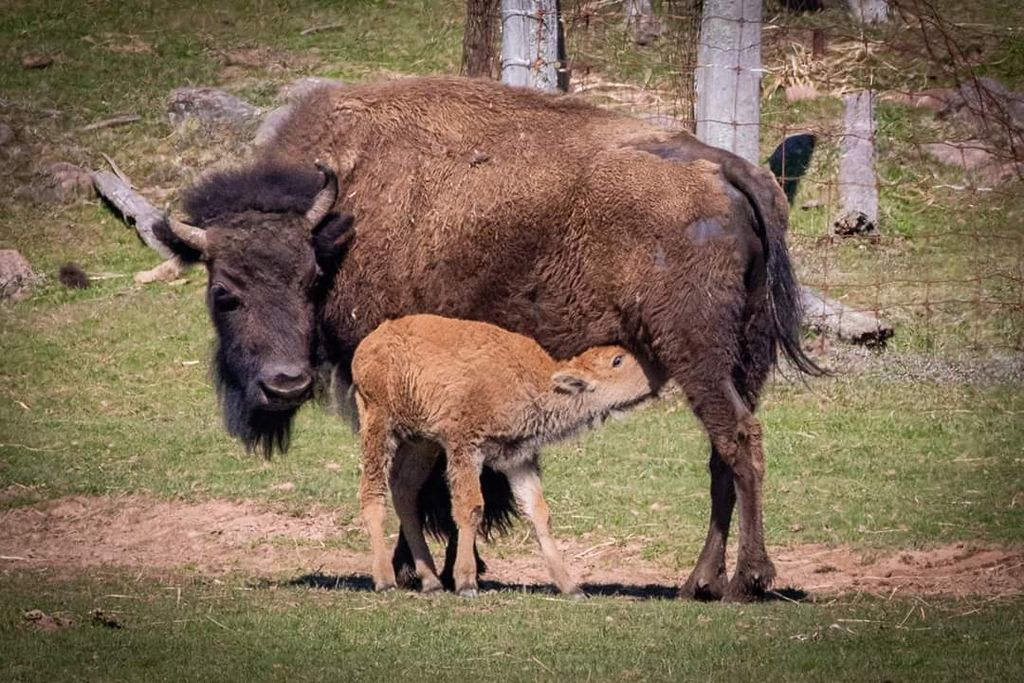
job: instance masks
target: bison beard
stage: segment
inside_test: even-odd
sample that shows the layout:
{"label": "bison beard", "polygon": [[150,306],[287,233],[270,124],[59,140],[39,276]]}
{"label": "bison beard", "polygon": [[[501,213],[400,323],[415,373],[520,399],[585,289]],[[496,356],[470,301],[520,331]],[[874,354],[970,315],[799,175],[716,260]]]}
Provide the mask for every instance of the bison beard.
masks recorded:
{"label": "bison beard", "polygon": [[265,410],[253,407],[246,397],[244,385],[238,381],[230,369],[231,365],[223,349],[219,348],[215,355],[215,362],[213,366],[214,380],[225,421],[227,431],[240,440],[249,452],[260,452],[264,458],[269,459],[275,451],[284,453],[289,446],[292,422],[298,407],[279,410]]}

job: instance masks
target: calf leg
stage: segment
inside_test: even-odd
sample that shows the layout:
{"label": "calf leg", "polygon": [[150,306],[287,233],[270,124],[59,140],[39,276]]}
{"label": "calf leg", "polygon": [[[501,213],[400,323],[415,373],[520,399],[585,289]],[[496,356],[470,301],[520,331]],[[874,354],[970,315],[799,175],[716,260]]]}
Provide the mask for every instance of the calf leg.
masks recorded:
{"label": "calf leg", "polygon": [[387,554],[384,529],[388,474],[397,445],[385,417],[373,408],[369,408],[357,397],[360,413],[363,467],[360,481],[359,494],[362,517],[370,535],[372,559],[372,572],[375,588],[378,592],[395,588],[395,575]]}
{"label": "calf leg", "polygon": [[392,469],[391,488],[395,509],[400,521],[401,528],[414,564],[416,573],[420,579],[422,592],[427,593],[439,590],[441,586],[424,534],[417,504],[418,495],[423,483],[427,480],[436,459],[436,448],[431,446],[424,448],[411,446],[401,448],[396,458],[395,465]]}
{"label": "calf leg", "polygon": [[505,471],[519,508],[531,523],[542,553],[546,561],[553,581],[561,593],[576,596],[583,596],[582,592],[578,586],[570,577],[565,567],[562,555],[551,535],[549,508],[543,495],[535,454],[533,463],[522,465]]}
{"label": "calf leg", "polygon": [[479,480],[482,460],[476,448],[462,447],[448,447],[447,473],[452,497],[452,512],[458,531],[457,551],[454,569],[455,591],[462,596],[473,597],[477,596],[477,582],[475,548],[475,541],[478,529],[483,516],[483,499]]}

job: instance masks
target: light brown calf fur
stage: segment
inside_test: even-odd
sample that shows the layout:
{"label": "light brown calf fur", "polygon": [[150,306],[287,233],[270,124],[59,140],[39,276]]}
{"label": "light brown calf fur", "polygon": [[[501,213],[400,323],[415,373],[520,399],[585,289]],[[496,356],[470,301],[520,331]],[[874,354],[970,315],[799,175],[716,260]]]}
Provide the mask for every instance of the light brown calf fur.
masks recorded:
{"label": "light brown calf fur", "polygon": [[475,596],[477,585],[473,545],[484,508],[479,479],[484,463],[507,476],[519,509],[531,522],[554,582],[562,593],[578,593],[551,536],[548,507],[540,486],[538,458],[541,445],[569,437],[598,423],[614,411],[627,409],[653,394],[652,379],[645,367],[622,346],[594,347],[567,361],[556,361],[533,340],[489,324],[427,315],[415,315],[384,323],[362,341],[353,359],[353,375],[363,448],[360,504],[371,537],[374,585],[378,591],[395,587],[395,576],[384,542],[385,495],[390,481],[395,506],[425,592],[441,588],[416,511],[416,496],[432,465],[434,449],[407,449],[406,457],[430,458],[430,462],[394,462],[400,444],[424,439],[442,446],[447,453],[447,474],[459,539],[454,574],[456,592]]}

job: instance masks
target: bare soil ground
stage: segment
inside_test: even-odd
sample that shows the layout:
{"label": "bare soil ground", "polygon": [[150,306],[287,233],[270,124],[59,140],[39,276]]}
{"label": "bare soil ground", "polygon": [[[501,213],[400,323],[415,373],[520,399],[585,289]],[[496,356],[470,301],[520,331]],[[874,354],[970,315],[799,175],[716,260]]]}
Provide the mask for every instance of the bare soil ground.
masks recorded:
{"label": "bare soil ground", "polygon": [[[216,500],[196,503],[131,496],[112,497],[73,496],[0,512],[0,571],[47,568],[73,570],[99,566],[161,569],[192,568],[203,573],[239,572],[261,576],[295,573],[300,576],[333,579],[340,585],[369,585],[361,580],[370,563],[367,553],[338,547],[338,537],[358,530],[340,526],[332,513],[319,510],[299,517],[278,513],[258,503]],[[846,546],[800,545],[770,549],[779,573],[777,586],[795,588],[815,596],[850,592],[1004,596],[1024,593],[1024,548],[968,543],[958,543],[930,548],[865,555]],[[640,548],[609,541],[590,545],[566,538],[560,543],[575,574],[597,592],[644,596],[667,596],[683,577],[677,570],[643,559]],[[490,567],[487,579],[509,588],[547,583],[547,571],[531,543],[503,547],[500,553],[485,551]]]}

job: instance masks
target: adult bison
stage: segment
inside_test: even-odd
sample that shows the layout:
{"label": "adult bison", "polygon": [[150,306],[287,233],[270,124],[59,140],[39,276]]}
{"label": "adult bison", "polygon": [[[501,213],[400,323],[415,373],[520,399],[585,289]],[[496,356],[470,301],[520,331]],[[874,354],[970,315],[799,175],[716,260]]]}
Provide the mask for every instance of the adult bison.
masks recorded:
{"label": "adult bison", "polygon": [[[576,100],[459,78],[425,78],[315,91],[300,103],[259,158],[245,168],[211,174],[184,199],[189,223],[169,219],[160,234],[183,259],[203,259],[208,271],[208,305],[219,338],[215,365],[228,429],[251,448],[286,448],[292,416],[311,391],[318,366],[331,363],[340,386],[350,381],[350,360],[358,343],[385,320],[419,312],[484,321],[533,337],[556,358],[569,358],[592,346],[620,344],[649,361],[661,381],[674,377],[711,438],[711,518],[705,546],[682,592],[693,597],[743,599],[762,594],[776,575],[764,545],[762,519],[763,452],[761,426],[753,414],[762,385],[781,351],[804,373],[818,371],[799,346],[800,303],[785,241],[788,207],[773,176],[728,153]],[[737,565],[731,582],[726,578],[725,547],[733,509],[738,500],[740,519]]]}

